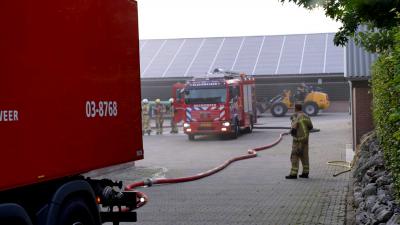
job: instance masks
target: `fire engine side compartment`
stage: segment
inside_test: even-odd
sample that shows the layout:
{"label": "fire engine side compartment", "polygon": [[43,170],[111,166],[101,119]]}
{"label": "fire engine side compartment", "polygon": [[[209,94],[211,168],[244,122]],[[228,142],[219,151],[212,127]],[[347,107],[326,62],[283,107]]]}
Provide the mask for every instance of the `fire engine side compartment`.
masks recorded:
{"label": "fire engine side compartment", "polygon": [[88,0],[84,1],[72,0],[45,0],[41,1],[25,0],[16,1],[5,0],[0,8],[0,26],[2,30],[0,41],[1,56],[0,61],[0,146],[2,155],[0,161],[0,191],[82,173],[91,170],[143,158],[140,110],[140,86],[139,51],[136,2],[124,0]]}

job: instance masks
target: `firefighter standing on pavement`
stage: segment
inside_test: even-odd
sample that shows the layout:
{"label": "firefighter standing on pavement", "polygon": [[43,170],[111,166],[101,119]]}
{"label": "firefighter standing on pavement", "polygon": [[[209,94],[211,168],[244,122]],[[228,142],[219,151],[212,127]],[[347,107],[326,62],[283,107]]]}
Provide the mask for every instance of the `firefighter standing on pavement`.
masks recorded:
{"label": "firefighter standing on pavement", "polygon": [[149,136],[151,132],[150,121],[150,115],[149,117],[150,108],[147,99],[143,99],[142,102],[142,134],[147,133]]}
{"label": "firefighter standing on pavement", "polygon": [[161,103],[160,99],[156,99],[155,102],[154,110],[154,114],[156,122],[156,134],[162,134],[163,132],[164,113],[164,107]]}
{"label": "firefighter standing on pavement", "polygon": [[169,100],[170,105],[171,121],[171,129],[170,133],[174,134],[178,133],[178,129],[177,124],[175,120],[175,110],[176,112],[174,105],[174,100],[175,99],[171,98]]}
{"label": "firefighter standing on pavement", "polygon": [[291,169],[290,174],[285,179],[297,179],[297,176],[299,168],[299,160],[301,161],[303,169],[302,174],[298,177],[304,178],[308,178],[309,172],[309,156],[308,151],[309,143],[309,132],[313,127],[312,123],[310,119],[306,114],[302,112],[302,104],[295,104],[295,114],[291,116],[292,124],[291,135],[293,136],[293,140],[291,156]]}

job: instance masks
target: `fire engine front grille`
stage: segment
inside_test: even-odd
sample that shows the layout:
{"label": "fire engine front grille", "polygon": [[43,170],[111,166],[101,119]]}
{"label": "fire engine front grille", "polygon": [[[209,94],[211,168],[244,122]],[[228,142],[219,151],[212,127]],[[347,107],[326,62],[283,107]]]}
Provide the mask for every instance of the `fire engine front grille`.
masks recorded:
{"label": "fire engine front grille", "polygon": [[199,127],[198,130],[207,131],[211,131],[215,129],[212,127]]}

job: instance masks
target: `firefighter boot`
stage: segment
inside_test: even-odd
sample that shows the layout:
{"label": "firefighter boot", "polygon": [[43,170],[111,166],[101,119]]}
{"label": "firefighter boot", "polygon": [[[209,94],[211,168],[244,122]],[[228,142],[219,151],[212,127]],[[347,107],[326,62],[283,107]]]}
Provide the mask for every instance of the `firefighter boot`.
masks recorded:
{"label": "firefighter boot", "polygon": [[297,179],[297,175],[289,175],[284,177],[287,179]]}
{"label": "firefighter boot", "polygon": [[298,176],[301,178],[309,178],[309,174],[307,173],[302,173],[302,174]]}

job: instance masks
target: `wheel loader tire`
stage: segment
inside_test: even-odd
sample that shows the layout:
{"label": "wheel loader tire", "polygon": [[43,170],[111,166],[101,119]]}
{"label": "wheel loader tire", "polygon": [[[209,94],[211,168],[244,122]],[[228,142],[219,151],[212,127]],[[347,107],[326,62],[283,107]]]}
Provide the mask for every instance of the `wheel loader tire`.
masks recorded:
{"label": "wheel loader tire", "polygon": [[306,102],[303,107],[303,109],[304,113],[305,113],[310,116],[316,116],[318,114],[319,110],[319,109],[318,105],[314,102]]}
{"label": "wheel loader tire", "polygon": [[285,116],[285,115],[288,110],[288,109],[285,104],[281,103],[277,103],[273,104],[273,105],[271,109],[271,114],[276,117],[280,117]]}

